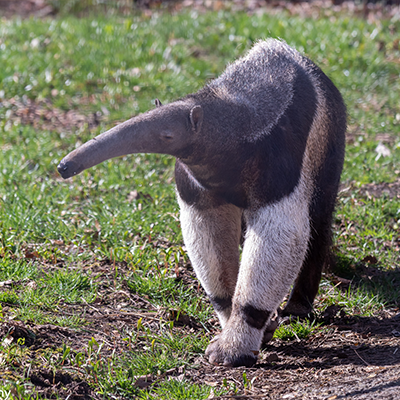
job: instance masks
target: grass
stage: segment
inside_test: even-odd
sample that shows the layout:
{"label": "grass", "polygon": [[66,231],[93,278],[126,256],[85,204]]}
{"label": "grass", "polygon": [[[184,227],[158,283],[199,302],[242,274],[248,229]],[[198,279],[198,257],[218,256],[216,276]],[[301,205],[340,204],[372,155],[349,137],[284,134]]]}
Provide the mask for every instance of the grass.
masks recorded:
{"label": "grass", "polygon": [[315,332],[318,331],[319,325],[313,322],[296,320],[297,321],[291,321],[288,325],[284,324],[280,325],[274,333],[274,338],[285,340],[295,340],[300,341],[301,339],[305,339],[309,337]]}
{"label": "grass", "polygon": [[[398,198],[368,198],[357,191],[365,184],[396,181],[400,173],[400,114],[399,22],[386,20],[372,22],[342,14],[314,19],[283,14],[275,16],[224,12],[184,12],[172,16],[166,13],[138,14],[125,17],[98,15],[78,19],[71,16],[43,20],[14,18],[0,22],[0,148],[0,282],[11,281],[0,288],[1,318],[19,320],[29,324],[52,324],[83,332],[87,324],[80,307],[107,300],[109,296],[125,290],[145,298],[156,308],[171,310],[195,318],[204,329],[190,334],[161,319],[153,329],[139,323],[121,333],[125,349],[123,355],[108,353],[107,358],[101,357],[101,343],[89,340],[81,351],[66,348],[46,349],[39,355],[19,343],[1,343],[0,354],[1,391],[22,398],[35,398],[35,393],[27,378],[27,371],[36,368],[75,370],[88,381],[95,392],[106,398],[208,398],[211,387],[185,381],[161,379],[145,390],[134,385],[136,377],[149,374],[160,377],[172,368],[192,368],[193,360],[203,353],[208,341],[207,324],[213,310],[195,288],[175,279],[175,271],[188,263],[182,244],[173,180],[173,158],[157,155],[133,155],[106,162],[68,181],[59,178],[55,168],[61,158],[77,145],[120,121],[153,107],[155,97],[167,102],[194,91],[219,74],[227,64],[245,52],[255,40],[269,36],[282,38],[318,63],[341,90],[348,106],[350,135],[342,179],[344,185],[351,186],[350,193],[339,197],[334,229],[339,273],[354,282],[347,291],[340,290],[328,277],[324,278],[316,307],[319,312],[331,304],[341,304],[347,313],[369,316],[379,313],[383,307],[399,307],[398,282],[400,203]],[[36,126],[23,123],[10,99],[42,105],[42,123],[48,110],[72,111],[85,115],[99,113],[100,125],[92,128],[70,126],[71,131],[42,129],[40,119]],[[294,322],[276,333],[277,337],[289,339],[313,334],[319,327],[306,323]],[[360,266],[365,258],[373,256],[378,261],[366,269],[375,273],[367,276]],[[106,273],[98,272],[94,266],[106,259],[112,268]],[[377,146],[383,139],[391,154],[378,157]],[[226,387],[214,394],[229,392]]]}

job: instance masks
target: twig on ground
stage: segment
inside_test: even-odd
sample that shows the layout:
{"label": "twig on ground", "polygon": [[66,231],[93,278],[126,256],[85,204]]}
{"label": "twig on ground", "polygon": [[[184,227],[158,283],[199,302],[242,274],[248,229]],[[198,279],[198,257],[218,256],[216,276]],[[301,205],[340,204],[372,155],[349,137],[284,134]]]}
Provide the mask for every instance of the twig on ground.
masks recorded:
{"label": "twig on ground", "polygon": [[353,349],[356,354],[360,359],[362,361],[367,365],[365,366],[369,366],[372,364],[370,364],[361,357],[356,350],[357,349]]}

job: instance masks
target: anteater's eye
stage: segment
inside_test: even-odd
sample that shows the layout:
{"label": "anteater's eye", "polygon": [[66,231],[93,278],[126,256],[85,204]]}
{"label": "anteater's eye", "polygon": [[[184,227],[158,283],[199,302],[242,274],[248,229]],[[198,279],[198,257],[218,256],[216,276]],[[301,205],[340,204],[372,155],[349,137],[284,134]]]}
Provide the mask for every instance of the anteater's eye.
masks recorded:
{"label": "anteater's eye", "polygon": [[165,131],[161,133],[162,140],[163,139],[169,141],[173,139],[173,135],[172,133],[168,131]]}

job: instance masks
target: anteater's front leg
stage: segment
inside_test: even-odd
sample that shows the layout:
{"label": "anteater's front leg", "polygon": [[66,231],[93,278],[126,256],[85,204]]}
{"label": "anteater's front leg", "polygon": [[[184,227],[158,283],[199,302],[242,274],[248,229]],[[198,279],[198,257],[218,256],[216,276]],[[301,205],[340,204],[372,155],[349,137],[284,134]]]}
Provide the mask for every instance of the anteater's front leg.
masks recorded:
{"label": "anteater's front leg", "polygon": [[264,331],[271,317],[277,309],[297,277],[306,254],[310,229],[308,214],[308,204],[294,194],[272,205],[253,211],[245,211],[247,229],[238,279],[233,299],[231,317],[221,333],[212,341],[206,350],[206,354],[211,362],[231,366],[251,366],[256,362],[258,353],[263,337]]}
{"label": "anteater's front leg", "polygon": [[197,276],[210,299],[219,318],[221,325],[225,326],[230,317],[232,308],[232,300],[236,285],[239,266],[239,245],[241,233],[241,224],[242,210],[234,205],[227,204],[207,209],[189,205],[178,197],[181,211],[181,223],[184,240],[191,262]]}

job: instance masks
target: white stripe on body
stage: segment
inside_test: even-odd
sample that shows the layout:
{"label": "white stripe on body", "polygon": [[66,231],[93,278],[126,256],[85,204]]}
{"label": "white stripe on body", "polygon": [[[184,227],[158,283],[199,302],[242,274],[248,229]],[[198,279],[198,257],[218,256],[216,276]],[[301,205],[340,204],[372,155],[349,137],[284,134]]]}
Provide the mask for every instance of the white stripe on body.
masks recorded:
{"label": "white stripe on body", "polygon": [[244,211],[247,228],[238,280],[234,298],[234,302],[243,305],[249,304],[258,309],[272,312],[277,309],[299,273],[306,254],[310,233],[309,210],[309,202],[306,195],[307,190],[302,177],[299,184],[291,194],[278,202],[264,207],[256,211]]}

